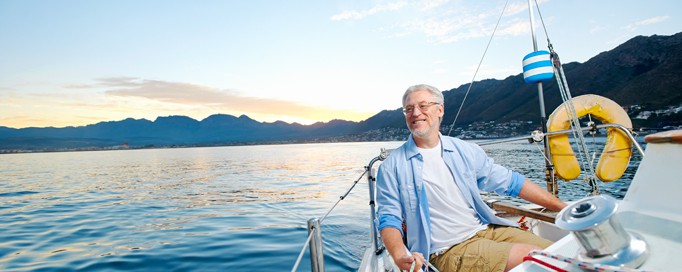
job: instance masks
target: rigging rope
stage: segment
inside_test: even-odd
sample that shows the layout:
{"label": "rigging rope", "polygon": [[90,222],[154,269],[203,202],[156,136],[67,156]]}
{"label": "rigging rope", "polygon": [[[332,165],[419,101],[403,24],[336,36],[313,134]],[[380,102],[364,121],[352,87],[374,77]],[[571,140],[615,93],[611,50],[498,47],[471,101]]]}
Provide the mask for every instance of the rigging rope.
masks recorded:
{"label": "rigging rope", "polygon": [[599,190],[597,185],[593,167],[589,159],[589,154],[582,131],[580,130],[581,126],[572,99],[566,78],[558,54],[552,50],[551,42],[549,47],[551,51],[550,53],[552,57],[554,70],[557,78],[557,83],[563,100],[566,105],[567,116],[571,117],[570,124],[572,133],[577,142],[579,156],[576,156],[587,172],[584,179],[591,187],[593,195],[599,194]]}
{"label": "rigging rope", "polygon": [[460,113],[473,84],[475,79],[484,59],[490,45],[497,29],[500,23],[502,17],[506,9],[509,0],[507,0],[504,6],[493,31],[479,63],[476,69],[470,84],[469,85],[461,104],[447,134],[449,137],[454,127]]}
{"label": "rigging rope", "polygon": [[550,159],[547,156],[544,151],[537,142],[534,142],[534,145],[538,148],[539,152],[543,155],[544,159],[546,162],[550,162],[551,163]]}
{"label": "rigging rope", "polygon": [[537,0],[533,0],[535,1],[535,5],[538,12],[539,18],[540,16],[541,23],[543,27],[543,29],[545,33],[549,46],[551,46],[551,41],[550,43],[549,37],[546,26],[543,19]]}
{"label": "rigging rope", "polygon": [[599,189],[596,180],[596,176],[594,171],[593,162],[590,158],[589,152],[582,132],[578,116],[577,115],[568,84],[558,53],[554,51],[553,46],[550,40],[547,29],[538,4],[536,0],[535,1],[537,10],[546,36],[554,71],[556,78],[558,87],[563,101],[566,105],[567,116],[570,116],[570,125],[574,139],[577,140],[579,156],[576,156],[587,172],[584,179],[591,186],[592,194],[594,195],[599,194]]}

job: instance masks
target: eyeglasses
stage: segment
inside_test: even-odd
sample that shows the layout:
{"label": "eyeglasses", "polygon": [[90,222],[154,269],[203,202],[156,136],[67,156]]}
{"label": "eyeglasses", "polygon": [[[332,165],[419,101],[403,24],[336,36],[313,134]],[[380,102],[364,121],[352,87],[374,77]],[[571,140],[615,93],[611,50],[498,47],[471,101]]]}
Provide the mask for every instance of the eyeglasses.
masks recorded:
{"label": "eyeglasses", "polygon": [[422,103],[416,106],[408,106],[404,108],[403,107],[403,112],[405,115],[410,114],[414,112],[415,107],[418,107],[421,112],[425,112],[431,106],[441,104],[437,102],[429,102],[427,103]]}

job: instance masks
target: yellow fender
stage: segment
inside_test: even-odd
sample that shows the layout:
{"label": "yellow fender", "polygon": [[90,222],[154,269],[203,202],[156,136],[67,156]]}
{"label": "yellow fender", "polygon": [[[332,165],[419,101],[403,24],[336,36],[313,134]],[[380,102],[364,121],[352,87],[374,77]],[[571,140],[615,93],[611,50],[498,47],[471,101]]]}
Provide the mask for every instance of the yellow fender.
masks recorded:
{"label": "yellow fender", "polygon": [[[632,152],[632,143],[625,133],[615,128],[607,128],[607,135],[606,144],[595,170],[597,177],[601,180],[607,182],[616,180],[622,176],[628,165]],[[579,96],[572,99],[576,113],[579,118],[589,114],[604,123],[612,123],[619,124],[632,130],[632,122],[623,108],[612,100],[598,95],[589,94]],[[548,135],[549,148],[557,176],[565,180],[571,180],[578,177],[581,170],[570,144],[568,134]],[[565,102],[550,115],[547,126],[547,132],[566,130],[570,128],[570,117]]]}

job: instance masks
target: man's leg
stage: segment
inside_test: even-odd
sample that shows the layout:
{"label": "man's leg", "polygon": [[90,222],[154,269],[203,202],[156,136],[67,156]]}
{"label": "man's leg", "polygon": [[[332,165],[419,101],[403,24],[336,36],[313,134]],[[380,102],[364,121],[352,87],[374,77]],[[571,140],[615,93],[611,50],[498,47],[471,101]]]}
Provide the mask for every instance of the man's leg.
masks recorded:
{"label": "man's leg", "polygon": [[510,250],[505,268],[505,272],[509,270],[523,262],[523,258],[528,255],[529,252],[533,250],[541,250],[552,244],[552,242],[536,235],[528,231],[513,227],[493,226],[491,231],[486,233],[485,238],[501,242],[509,242],[513,244]]}
{"label": "man's leg", "polygon": [[483,238],[488,239],[499,242],[505,242],[514,243],[535,245],[543,249],[551,245],[553,242],[538,236],[529,231],[523,230],[519,228],[514,227],[500,226],[495,226],[493,225],[488,228],[484,234]]}
{"label": "man's leg", "polygon": [[551,241],[546,240],[531,233],[517,228],[511,227],[490,226],[488,229],[480,231],[473,237],[449,249],[444,253],[438,256],[431,254],[431,261],[439,270],[446,271],[506,271],[521,263],[524,256],[526,256],[531,250],[544,248],[551,245]]}
{"label": "man's leg", "polygon": [[500,272],[504,270],[506,266],[507,260],[513,244],[505,242],[498,242],[484,238],[488,232],[492,232],[492,227],[478,232],[472,237],[465,241],[450,248],[440,255],[432,254],[430,262],[434,264],[439,270],[444,272],[471,271],[495,271]]}
{"label": "man's leg", "polygon": [[523,262],[523,258],[528,255],[529,252],[533,250],[539,250],[544,249],[536,245],[526,244],[520,244],[516,243],[512,245],[509,253],[504,271],[508,271],[515,267]]}
{"label": "man's leg", "polygon": [[504,242],[500,243],[478,237],[474,237],[460,244],[454,246],[442,254],[438,255],[432,254],[430,261],[441,271],[446,272],[469,271],[493,271],[500,272],[504,270],[506,266],[508,257],[513,244]]}

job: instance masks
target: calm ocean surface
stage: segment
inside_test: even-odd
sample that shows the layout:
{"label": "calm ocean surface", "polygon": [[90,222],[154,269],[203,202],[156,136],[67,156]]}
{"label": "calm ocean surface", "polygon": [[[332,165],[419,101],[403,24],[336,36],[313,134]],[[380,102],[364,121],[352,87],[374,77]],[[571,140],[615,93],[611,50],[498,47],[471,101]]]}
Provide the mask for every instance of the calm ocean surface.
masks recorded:
{"label": "calm ocean surface", "polygon": [[[306,221],[314,217],[322,217],[362,174],[364,166],[384,148],[397,148],[402,142],[375,142],[194,148],[19,154],[0,155],[0,271],[290,271],[307,238]],[[347,198],[340,203],[322,225],[326,271],[347,271],[357,269],[369,237],[369,213],[367,183],[364,177]],[[520,142],[483,147],[501,164],[517,170],[538,181],[544,177],[542,158],[536,145]],[[623,181],[601,184],[601,190],[618,198],[624,197],[640,156],[635,154]],[[582,181],[560,183],[562,199],[570,200],[585,196],[589,188]],[[307,251],[297,271],[311,271]]]}

